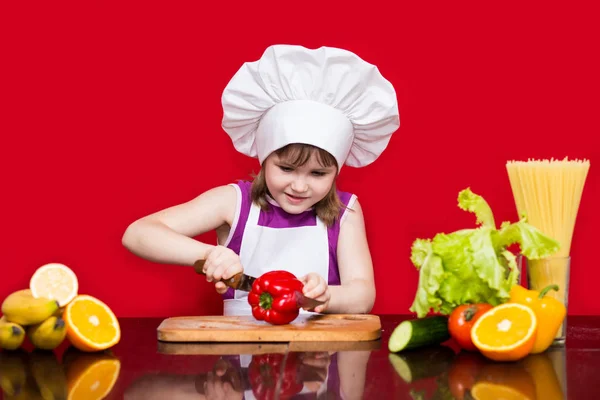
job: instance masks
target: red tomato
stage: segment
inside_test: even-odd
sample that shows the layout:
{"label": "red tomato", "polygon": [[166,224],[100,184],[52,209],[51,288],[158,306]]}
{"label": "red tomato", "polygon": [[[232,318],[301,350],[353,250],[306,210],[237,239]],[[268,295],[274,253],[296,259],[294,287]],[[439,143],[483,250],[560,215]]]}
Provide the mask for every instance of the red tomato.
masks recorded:
{"label": "red tomato", "polygon": [[448,372],[448,377],[450,390],[455,399],[462,400],[466,397],[465,392],[471,390],[477,379],[477,377],[482,368],[488,361],[483,355],[476,353],[461,351],[452,362]]}
{"label": "red tomato", "polygon": [[477,351],[477,349],[472,342],[471,337],[471,330],[474,323],[487,311],[494,307],[490,304],[480,303],[477,304],[464,304],[457,307],[453,310],[449,317],[448,324],[450,334],[459,345],[463,349],[471,351]]}

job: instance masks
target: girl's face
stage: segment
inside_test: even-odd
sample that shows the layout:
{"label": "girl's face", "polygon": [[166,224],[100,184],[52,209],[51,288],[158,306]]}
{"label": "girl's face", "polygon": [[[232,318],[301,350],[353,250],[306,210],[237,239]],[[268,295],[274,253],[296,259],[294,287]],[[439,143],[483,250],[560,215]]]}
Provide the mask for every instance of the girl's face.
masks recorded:
{"label": "girl's face", "polygon": [[335,165],[325,167],[320,164],[315,151],[313,151],[308,161],[300,166],[295,166],[273,152],[264,162],[266,185],[273,199],[287,212],[291,214],[298,214],[308,209],[324,198],[329,192],[336,177],[337,169]]}

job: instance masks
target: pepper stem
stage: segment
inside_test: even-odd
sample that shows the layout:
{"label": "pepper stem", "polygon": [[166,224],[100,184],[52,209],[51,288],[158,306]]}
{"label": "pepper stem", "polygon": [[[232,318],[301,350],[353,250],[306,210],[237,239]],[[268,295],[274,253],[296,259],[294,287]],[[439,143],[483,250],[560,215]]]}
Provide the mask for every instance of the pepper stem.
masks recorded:
{"label": "pepper stem", "polygon": [[260,296],[259,302],[259,306],[263,309],[267,310],[271,308],[273,300],[272,295],[267,292],[262,292]]}
{"label": "pepper stem", "polygon": [[551,290],[559,291],[559,286],[555,284],[551,284],[553,285],[549,285],[542,290],[539,295],[538,298],[541,299]]}

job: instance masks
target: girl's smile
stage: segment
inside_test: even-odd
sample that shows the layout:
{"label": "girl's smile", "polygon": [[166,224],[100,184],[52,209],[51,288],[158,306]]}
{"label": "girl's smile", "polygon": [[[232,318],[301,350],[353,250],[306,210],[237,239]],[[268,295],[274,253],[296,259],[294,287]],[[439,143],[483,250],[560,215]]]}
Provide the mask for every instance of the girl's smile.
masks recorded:
{"label": "girl's smile", "polygon": [[287,198],[290,203],[295,205],[299,204],[308,198],[306,197],[294,196],[290,194],[286,193],[285,194]]}

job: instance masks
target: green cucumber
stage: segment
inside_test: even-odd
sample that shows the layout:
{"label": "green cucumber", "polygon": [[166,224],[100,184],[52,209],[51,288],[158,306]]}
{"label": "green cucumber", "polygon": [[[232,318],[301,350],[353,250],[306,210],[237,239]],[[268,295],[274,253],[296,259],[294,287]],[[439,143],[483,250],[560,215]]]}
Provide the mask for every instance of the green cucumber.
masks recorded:
{"label": "green cucumber", "polygon": [[419,380],[438,376],[449,369],[455,357],[454,351],[449,347],[442,345],[434,345],[423,348],[409,350],[399,353],[389,353],[388,359],[400,377],[407,383],[412,383]]}
{"label": "green cucumber", "polygon": [[448,329],[448,318],[444,316],[432,316],[422,318],[403,321],[395,328],[390,337],[388,343],[388,347],[391,352],[398,352],[403,350],[412,349],[425,346],[439,344],[451,338]]}

